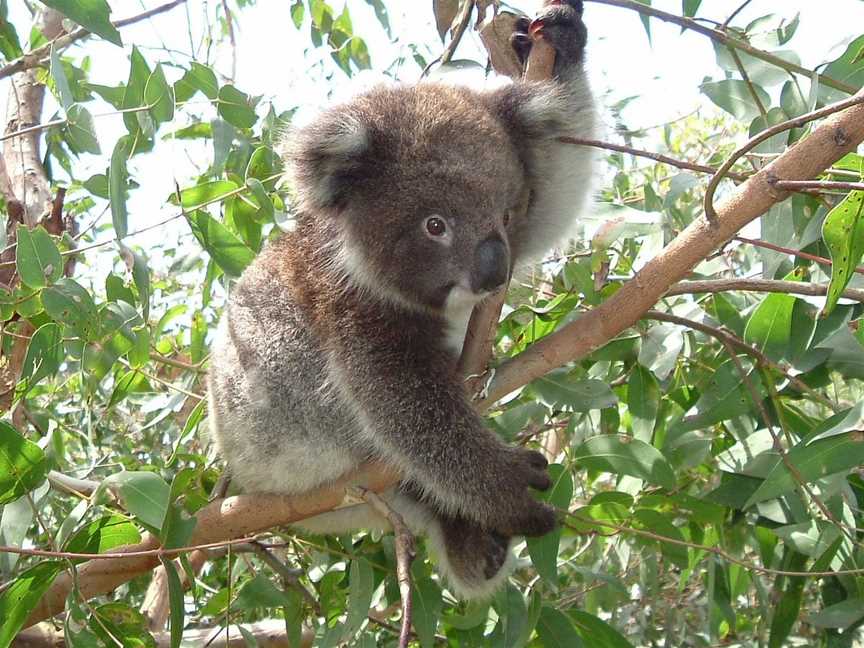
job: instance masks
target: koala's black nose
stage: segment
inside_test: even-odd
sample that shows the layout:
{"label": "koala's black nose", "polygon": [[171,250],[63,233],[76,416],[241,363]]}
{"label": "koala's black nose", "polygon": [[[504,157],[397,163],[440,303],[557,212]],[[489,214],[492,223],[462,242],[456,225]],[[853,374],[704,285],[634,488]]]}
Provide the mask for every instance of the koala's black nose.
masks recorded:
{"label": "koala's black nose", "polygon": [[480,243],[475,250],[474,266],[471,276],[471,287],[476,292],[485,292],[494,290],[504,284],[509,279],[509,252],[503,240],[497,236],[491,236]]}

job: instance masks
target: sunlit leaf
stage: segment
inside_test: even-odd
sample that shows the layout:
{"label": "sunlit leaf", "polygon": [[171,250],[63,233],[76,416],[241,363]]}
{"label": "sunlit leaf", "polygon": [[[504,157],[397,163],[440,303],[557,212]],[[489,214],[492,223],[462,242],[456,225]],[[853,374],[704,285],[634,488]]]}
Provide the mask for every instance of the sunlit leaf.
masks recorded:
{"label": "sunlit leaf", "polygon": [[194,235],[211,256],[216,264],[229,275],[239,276],[254,258],[254,252],[224,226],[202,210],[196,210],[186,216]]}
{"label": "sunlit leaf", "polygon": [[29,615],[63,567],[63,561],[45,561],[23,572],[14,579],[9,586],[0,593],[0,648],[7,648],[24,625]]}
{"label": "sunlit leaf", "polygon": [[637,477],[671,490],[675,488],[676,478],[672,468],[660,451],[644,442],[622,435],[600,435],[589,438],[574,451],[574,458],[583,466],[589,469]]}
{"label": "sunlit leaf", "polygon": [[122,40],[120,34],[110,20],[111,8],[106,0],[41,0],[44,4],[57,10],[86,29],[98,35],[116,45],[122,46]]}
{"label": "sunlit leaf", "polygon": [[44,287],[58,279],[62,275],[63,265],[60,253],[52,238],[41,225],[31,230],[20,224],[17,229],[16,265],[19,276],[24,283],[33,288]]}
{"label": "sunlit leaf", "polygon": [[170,489],[167,483],[156,473],[141,471],[123,471],[109,476],[104,481],[105,485],[115,490],[122,501],[125,509],[138,518],[143,523],[157,530],[161,529],[168,506]]}
{"label": "sunlit leaf", "polygon": [[36,488],[45,480],[48,470],[48,462],[42,450],[37,445],[26,439],[14,428],[4,421],[0,421],[0,505],[8,504]]}
{"label": "sunlit leaf", "polygon": [[832,261],[832,269],[827,298],[820,314],[823,318],[830,314],[853,275],[855,269],[864,254],[864,218],[861,213],[864,208],[864,191],[851,191],[847,197],[829,212],[824,221],[822,229],[822,237],[830,253]]}

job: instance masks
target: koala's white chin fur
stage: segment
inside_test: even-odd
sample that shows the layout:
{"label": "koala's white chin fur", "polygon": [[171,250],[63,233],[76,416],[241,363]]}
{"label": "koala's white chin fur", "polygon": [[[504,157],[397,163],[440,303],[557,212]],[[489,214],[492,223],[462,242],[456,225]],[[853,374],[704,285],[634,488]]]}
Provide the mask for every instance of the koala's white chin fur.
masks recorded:
{"label": "koala's white chin fur", "polygon": [[469,321],[474,307],[485,298],[487,294],[478,294],[460,285],[456,285],[452,289],[445,302],[444,313],[447,324],[445,344],[457,356],[461,354]]}

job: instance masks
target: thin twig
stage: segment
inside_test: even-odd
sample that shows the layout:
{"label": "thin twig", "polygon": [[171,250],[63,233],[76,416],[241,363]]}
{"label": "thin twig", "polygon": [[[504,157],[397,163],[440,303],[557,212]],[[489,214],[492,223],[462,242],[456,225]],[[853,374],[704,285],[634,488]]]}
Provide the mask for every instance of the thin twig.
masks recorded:
{"label": "thin twig", "polygon": [[[774,244],[758,239],[752,239],[740,236],[734,236],[733,240],[781,253],[806,259],[829,266],[833,265],[833,261],[825,257]],[[864,274],[864,266],[858,266],[852,269],[854,273]]]}
{"label": "thin twig", "polygon": [[[667,291],[666,296],[671,296],[687,294],[712,293],[735,291],[744,291],[791,294],[814,296],[823,296],[827,294],[829,284],[818,284],[803,282],[756,279],[720,279],[716,280],[681,281],[675,284]],[[864,290],[847,288],[841,293],[842,297],[864,303]]]}
{"label": "thin twig", "polygon": [[814,189],[822,191],[838,190],[841,191],[864,191],[864,182],[847,182],[835,181],[813,180],[782,180],[778,179],[771,182],[772,186],[782,190],[791,191],[799,191],[803,189]]}
{"label": "thin twig", "polygon": [[[683,169],[706,174],[715,174],[719,170],[714,167],[678,159],[665,155],[650,151],[635,148],[631,146],[599,140],[562,136],[557,139],[564,143],[586,146],[631,154],[635,156],[651,159],[657,162]],[[750,176],[746,174],[729,172],[726,176],[743,182]]]}
{"label": "thin twig", "polygon": [[746,0],[738,6],[727,18],[719,27],[722,30],[726,30],[730,24],[753,0]]}
{"label": "thin twig", "polygon": [[459,19],[457,24],[453,31],[451,39],[445,48],[439,60],[442,66],[447,64],[451,61],[453,56],[467,29],[474,6],[474,0],[464,0],[460,10]]}
{"label": "thin twig", "polygon": [[412,604],[410,567],[416,556],[415,540],[400,514],[396,511],[382,498],[374,492],[358,486],[357,490],[362,498],[373,508],[388,520],[393,528],[395,540],[395,550],[397,565],[397,579],[399,586],[402,611],[401,627],[398,644],[399,648],[407,648],[411,635]]}
{"label": "thin twig", "polygon": [[[766,129],[762,131],[737,150],[732,153],[709,182],[705,192],[704,203],[705,214],[710,223],[716,226],[717,215],[713,203],[714,194],[721,180],[726,176],[735,162],[748,152],[766,140],[778,134],[794,128],[801,128],[809,122],[826,117],[856,105],[864,103],[864,96],[859,94],[848,99],[791,119]],[[769,183],[776,184],[781,178],[770,176]],[[838,133],[835,137],[841,137]]]}

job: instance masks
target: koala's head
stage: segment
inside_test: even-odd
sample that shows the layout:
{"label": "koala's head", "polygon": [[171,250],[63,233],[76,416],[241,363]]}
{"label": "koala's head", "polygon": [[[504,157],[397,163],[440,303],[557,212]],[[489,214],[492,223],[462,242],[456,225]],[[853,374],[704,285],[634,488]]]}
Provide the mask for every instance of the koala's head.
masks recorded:
{"label": "koala's head", "polygon": [[337,234],[332,247],[333,261],[352,283],[397,303],[423,309],[442,310],[451,300],[473,303],[505,283],[511,274],[511,246],[508,237],[508,221],[526,200],[524,170],[515,145],[501,118],[467,90],[434,84],[407,87],[381,87],[324,113],[314,123],[290,137],[288,152],[300,206],[299,227],[316,227],[323,223]]}

